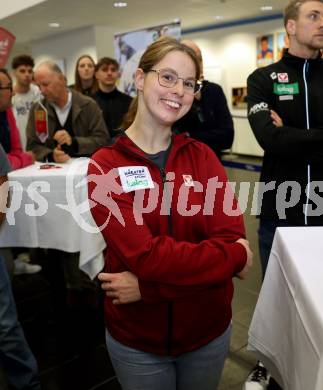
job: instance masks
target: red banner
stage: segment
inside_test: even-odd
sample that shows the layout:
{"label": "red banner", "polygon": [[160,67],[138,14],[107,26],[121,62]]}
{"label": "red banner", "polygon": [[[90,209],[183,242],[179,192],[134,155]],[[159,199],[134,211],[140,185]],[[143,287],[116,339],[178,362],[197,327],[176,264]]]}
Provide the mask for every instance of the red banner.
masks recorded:
{"label": "red banner", "polygon": [[8,31],[1,27],[0,28],[0,68],[5,67],[11,50],[14,44],[16,37]]}

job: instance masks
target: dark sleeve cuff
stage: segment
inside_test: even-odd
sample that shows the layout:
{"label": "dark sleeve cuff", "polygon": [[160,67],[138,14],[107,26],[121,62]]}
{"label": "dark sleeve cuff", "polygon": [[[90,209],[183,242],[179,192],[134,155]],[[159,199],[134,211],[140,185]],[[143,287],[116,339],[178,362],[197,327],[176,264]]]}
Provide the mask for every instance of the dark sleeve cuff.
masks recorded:
{"label": "dark sleeve cuff", "polygon": [[52,152],[48,154],[44,157],[44,162],[55,162],[53,156],[53,152]]}
{"label": "dark sleeve cuff", "polygon": [[76,137],[72,137],[72,144],[70,145],[74,154],[77,154],[79,151],[79,144]]}
{"label": "dark sleeve cuff", "polygon": [[61,149],[67,154],[72,157],[74,157],[78,155],[79,148],[79,144],[76,138],[77,137],[72,137],[72,141],[71,145],[69,145],[65,144],[61,145]]}

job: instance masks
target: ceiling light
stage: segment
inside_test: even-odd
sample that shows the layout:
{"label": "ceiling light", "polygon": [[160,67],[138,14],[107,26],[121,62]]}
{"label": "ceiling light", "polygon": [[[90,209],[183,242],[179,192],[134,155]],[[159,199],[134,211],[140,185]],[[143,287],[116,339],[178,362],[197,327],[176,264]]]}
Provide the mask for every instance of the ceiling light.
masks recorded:
{"label": "ceiling light", "polygon": [[60,27],[60,23],[54,22],[52,22],[48,24],[50,28],[59,28]]}
{"label": "ceiling light", "polygon": [[270,11],[274,8],[272,7],[274,6],[266,5],[259,8],[263,11]]}
{"label": "ceiling light", "polygon": [[213,18],[218,21],[220,20],[223,20],[224,18],[224,16],[222,15],[217,15]]}
{"label": "ceiling light", "polygon": [[127,6],[127,2],[115,2],[114,5],[114,7],[120,8],[125,7]]}

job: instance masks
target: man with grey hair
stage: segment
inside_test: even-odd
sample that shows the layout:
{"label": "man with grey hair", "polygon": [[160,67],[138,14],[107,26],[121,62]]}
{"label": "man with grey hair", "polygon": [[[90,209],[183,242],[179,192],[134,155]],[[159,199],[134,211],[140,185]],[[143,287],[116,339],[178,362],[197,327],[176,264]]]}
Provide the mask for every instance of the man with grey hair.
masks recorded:
{"label": "man with grey hair", "polygon": [[[102,113],[96,102],[91,98],[83,95],[76,91],[67,89],[66,79],[59,67],[53,62],[48,61],[40,64],[35,70],[35,81],[39,87],[44,99],[34,104],[31,108],[27,126],[27,150],[31,150],[35,155],[37,161],[46,162],[66,163],[73,157],[89,157],[98,148],[108,144],[110,137],[104,121]],[[59,328],[63,330],[64,314],[60,317],[65,304],[69,302],[74,302],[82,297],[87,290],[91,291],[97,287],[79,270],[79,253],[70,253],[49,249],[47,253],[49,258],[54,260],[48,262],[52,274],[56,273],[65,280],[66,294],[67,300],[56,307],[59,314]]]}
{"label": "man with grey hair", "polygon": [[96,103],[92,99],[81,94],[75,91],[71,91],[67,88],[66,79],[59,67],[53,62],[48,61],[40,64],[35,71],[35,81],[38,85],[44,98],[40,103],[35,103],[31,108],[27,126],[27,150],[31,150],[35,155],[37,161],[53,161],[59,163],[65,163],[72,157],[89,156],[99,147],[107,144],[110,139],[101,111]]}
{"label": "man with grey hair", "polygon": [[[250,75],[247,82],[248,90],[248,118],[252,129],[259,143],[265,151],[260,181],[266,183],[275,182],[275,188],[264,193],[261,207],[259,233],[259,244],[262,270],[264,276],[276,228],[280,226],[304,226],[323,225],[323,209],[322,205],[323,189],[322,185],[323,177],[323,112],[322,108],[323,96],[323,62],[320,51],[323,47],[323,0],[291,0],[285,9],[284,18],[285,28],[289,38],[289,48],[284,54],[281,60],[264,68],[259,68]],[[268,378],[265,368],[259,363],[245,385],[245,390],[253,390],[266,388]],[[279,185],[287,182],[292,183],[279,205],[277,189]]]}

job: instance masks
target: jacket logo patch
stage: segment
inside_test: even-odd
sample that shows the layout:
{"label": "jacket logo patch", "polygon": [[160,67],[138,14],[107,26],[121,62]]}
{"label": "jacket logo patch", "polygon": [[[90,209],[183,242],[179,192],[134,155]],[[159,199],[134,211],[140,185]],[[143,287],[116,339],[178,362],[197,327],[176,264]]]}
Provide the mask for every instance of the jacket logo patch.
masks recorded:
{"label": "jacket logo patch", "polygon": [[250,108],[249,115],[254,114],[261,111],[269,111],[269,108],[267,103],[263,102],[256,104]]}
{"label": "jacket logo patch", "polygon": [[279,95],[292,95],[299,94],[299,85],[298,83],[286,84],[282,84],[274,83],[274,94]]}
{"label": "jacket logo patch", "polygon": [[146,166],[128,166],[126,167],[119,167],[118,170],[121,182],[122,187],[124,192],[129,192],[137,190],[145,189],[154,188],[154,185],[149,171]]}
{"label": "jacket logo patch", "polygon": [[279,99],[280,101],[293,100],[294,96],[293,98],[293,95],[283,95],[279,96]]}
{"label": "jacket logo patch", "polygon": [[191,175],[183,174],[182,176],[184,181],[184,185],[188,187],[194,187],[194,182]]}
{"label": "jacket logo patch", "polygon": [[289,78],[287,73],[278,73],[278,82],[284,83],[288,83],[289,82]]}
{"label": "jacket logo patch", "polygon": [[273,80],[277,79],[277,75],[276,72],[272,72],[270,75],[270,76]]}

